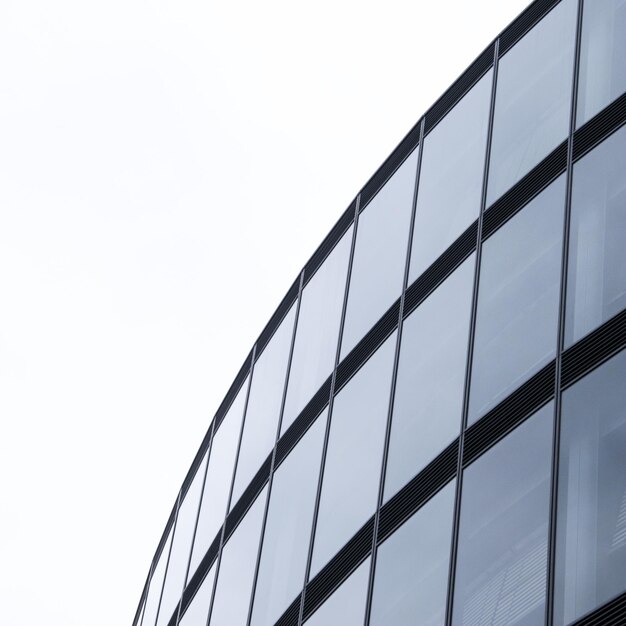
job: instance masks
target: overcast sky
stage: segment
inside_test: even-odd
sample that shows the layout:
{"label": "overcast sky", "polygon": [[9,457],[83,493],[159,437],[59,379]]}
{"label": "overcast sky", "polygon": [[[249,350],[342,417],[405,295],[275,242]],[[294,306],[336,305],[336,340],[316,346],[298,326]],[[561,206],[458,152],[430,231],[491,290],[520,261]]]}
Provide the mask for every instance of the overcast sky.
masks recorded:
{"label": "overcast sky", "polygon": [[364,183],[434,100],[526,5],[528,0],[371,1],[205,0],[1,0],[0,5],[0,575],[0,622],[12,626],[130,626],[151,559],[180,485],[214,413],[254,341],[304,263]]}

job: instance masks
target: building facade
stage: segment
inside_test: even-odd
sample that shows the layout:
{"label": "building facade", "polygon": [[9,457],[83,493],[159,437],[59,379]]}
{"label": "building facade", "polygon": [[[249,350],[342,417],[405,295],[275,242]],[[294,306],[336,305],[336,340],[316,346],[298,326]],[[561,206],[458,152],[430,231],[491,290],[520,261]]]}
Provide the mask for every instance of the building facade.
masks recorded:
{"label": "building facade", "polygon": [[626,0],[536,0],[484,52],[419,121],[359,193],[304,268],[257,341],[214,418],[178,496],[155,555],[134,620],[134,626],[410,625],[431,626],[625,624],[626,616]]}

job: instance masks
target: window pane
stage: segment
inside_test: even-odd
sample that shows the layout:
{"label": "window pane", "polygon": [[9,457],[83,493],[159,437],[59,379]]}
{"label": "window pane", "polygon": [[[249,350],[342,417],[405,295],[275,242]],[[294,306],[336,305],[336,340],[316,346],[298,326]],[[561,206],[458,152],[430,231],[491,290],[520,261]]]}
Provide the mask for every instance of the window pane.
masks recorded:
{"label": "window pane", "polygon": [[561,431],[557,531],[555,605],[555,624],[567,624],[626,590],[626,384],[626,352],[622,352],[586,377],[563,394]]}
{"label": "window pane", "polygon": [[488,190],[488,206],[499,197],[536,165],[568,136],[569,125],[577,1],[573,0],[562,0],[549,14],[499,60]]}
{"label": "window pane", "polygon": [[336,358],[338,335],[345,292],[347,271],[353,231],[351,226],[322,265],[303,289],[297,323],[297,328],[281,431],[285,432],[316,391],[332,372]]}
{"label": "window pane", "polygon": [[409,283],[415,279],[478,217],[481,201],[488,121],[493,72],[489,71],[428,135],[424,141],[411,259]]}
{"label": "window pane", "polygon": [[553,403],[549,403],[476,461],[464,473],[452,625],[475,626],[482,625],[533,626],[544,623],[553,415]]}
{"label": "window pane", "polygon": [[597,113],[626,90],[626,0],[589,0],[584,3],[577,108],[577,125],[581,125]]}
{"label": "window pane", "polygon": [[572,198],[572,211],[570,231],[565,340],[566,345],[570,345],[626,307],[626,200],[626,128],[622,128],[574,166]]}
{"label": "window pane", "polygon": [[364,623],[366,598],[370,566],[369,557],[325,602],[306,622],[306,626],[328,626],[332,625],[351,626],[360,626]]}
{"label": "window pane", "polygon": [[561,176],[484,243],[480,274],[478,304],[471,383],[469,423],[475,421],[554,357],[556,348],[565,189],[565,177]]}
{"label": "window pane", "polygon": [[189,571],[190,579],[211,544],[224,521],[239,438],[249,378],[246,379],[218,429],[213,436],[206,478],[203,493]]}
{"label": "window pane", "polygon": [[353,264],[348,295],[348,301],[341,350],[342,359],[350,351],[400,295],[403,284],[417,164],[418,152],[416,148],[359,216]]}
{"label": "window pane", "polygon": [[255,626],[270,626],[278,619],[290,603],[302,590],[310,540],[312,522],[320,469],[322,450],[327,419],[327,409],[316,421],[307,433],[274,474],[262,551],[251,624]]}
{"label": "window pane", "polygon": [[205,626],[207,622],[208,618],[212,593],[215,574],[215,563],[210,569],[187,609],[181,618],[179,624],[181,626]]}
{"label": "window pane", "polygon": [[445,619],[449,561],[455,496],[455,482],[452,482],[434,497],[378,548],[371,614],[369,626],[416,626],[442,626]]}
{"label": "window pane", "polygon": [[171,529],[158,560],[151,577],[143,619],[142,626],[154,626],[156,621],[166,568],[170,550],[172,535]]}
{"label": "window pane", "polygon": [[236,475],[231,502],[231,508],[237,501],[273,448],[275,443],[281,406],[283,398],[288,361],[292,338],[296,307],[293,305],[255,364],[253,370],[250,392],[244,423],[242,439],[237,464]]}
{"label": "window pane", "polygon": [[261,529],[267,492],[267,487],[265,487],[236,529],[224,547],[223,547],[210,623],[214,626],[245,626],[248,617],[251,593],[258,552]]}
{"label": "window pane", "polygon": [[377,501],[385,432],[387,419],[392,370],[397,333],[395,331],[339,393],[334,402],[316,531],[311,570],[311,578],[337,552],[375,511]]}
{"label": "window pane", "polygon": [[179,601],[186,581],[186,577],[200,500],[205,474],[207,454],[205,455],[179,508],[175,526],[172,546],[157,623],[161,625],[167,625]]}
{"label": "window pane", "polygon": [[392,496],[460,433],[475,261],[473,254],[404,321],[393,413],[385,485],[385,500]]}

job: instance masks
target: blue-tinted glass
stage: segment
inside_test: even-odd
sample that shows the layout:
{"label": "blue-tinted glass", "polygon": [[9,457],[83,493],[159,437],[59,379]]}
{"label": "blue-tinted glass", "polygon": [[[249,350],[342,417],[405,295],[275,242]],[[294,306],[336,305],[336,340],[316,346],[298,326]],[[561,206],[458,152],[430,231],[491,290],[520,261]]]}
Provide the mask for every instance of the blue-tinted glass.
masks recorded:
{"label": "blue-tinted glass", "polygon": [[435,496],[378,548],[370,622],[370,626],[443,626],[445,619],[446,601],[455,493],[454,481]]}
{"label": "blue-tinted glass", "polygon": [[583,7],[583,16],[577,108],[577,125],[583,124],[626,90],[626,0],[585,0]]}
{"label": "blue-tinted glass", "polygon": [[245,626],[248,616],[254,575],[258,552],[261,529],[267,492],[267,486],[257,498],[255,502],[223,548],[218,572],[218,576],[210,622],[211,626]]}
{"label": "blue-tinted glass", "polygon": [[563,219],[565,192],[565,177],[561,176],[484,243],[481,264],[468,422],[473,422],[490,409],[553,358],[556,350],[562,247]]}
{"label": "blue-tinted glass", "polygon": [[211,544],[224,521],[239,438],[248,385],[248,379],[246,379],[218,429],[214,434],[211,446],[208,467],[206,476],[189,571],[190,579]]}
{"label": "blue-tinted glass", "polygon": [[385,482],[385,499],[389,498],[450,443],[460,432],[474,273],[475,257],[473,254],[404,321]]}
{"label": "blue-tinted glass", "polygon": [[573,0],[562,0],[549,14],[500,59],[498,72],[487,200],[488,206],[520,179],[563,141],[568,137],[569,125],[577,1]]}
{"label": "blue-tinted glass", "polygon": [[348,262],[352,239],[353,228],[351,226],[302,291],[300,307],[284,412],[281,429],[281,433],[286,430],[332,371],[335,363],[338,337],[345,291]]}
{"label": "blue-tinted glass", "polygon": [[570,229],[565,340],[566,345],[573,343],[626,307],[626,128],[622,128],[574,166],[572,198],[572,212]]}
{"label": "blue-tinted glass", "polygon": [[215,564],[213,564],[200,586],[187,609],[179,621],[180,626],[205,626],[207,622],[208,618],[215,574]]}
{"label": "blue-tinted glass", "polygon": [[341,353],[342,358],[351,350],[400,295],[403,284],[407,250],[409,229],[416,173],[418,151],[416,148],[361,213],[358,220],[356,241],[348,295],[348,302],[342,340]]}
{"label": "blue-tinted glass", "polygon": [[274,474],[252,615],[252,626],[268,626],[273,625],[290,603],[300,593],[303,584],[320,469],[322,450],[328,411],[324,411]]}
{"label": "blue-tinted glass", "polygon": [[416,278],[478,217],[481,201],[486,144],[493,72],[489,71],[428,135],[424,141],[410,268],[409,283]]}
{"label": "blue-tinted glass", "polygon": [[563,394],[560,449],[555,592],[555,625],[568,624],[626,590],[626,351],[621,353],[594,371]]}
{"label": "blue-tinted glass", "polygon": [[392,370],[397,333],[394,333],[377,351],[338,394],[334,401],[315,538],[311,570],[311,578],[337,552],[375,511],[377,501],[385,432],[387,420]]}
{"label": "blue-tinted glass", "polygon": [[309,619],[305,621],[306,626],[360,626],[364,623],[366,598],[370,567],[369,557],[316,611]]}
{"label": "blue-tinted glass", "polygon": [[168,624],[172,614],[180,599],[185,583],[200,500],[205,475],[207,455],[205,455],[179,507],[174,531],[173,540],[158,617],[157,624],[162,625]]}
{"label": "blue-tinted glass", "polygon": [[160,555],[157,563],[154,568],[151,578],[147,596],[143,619],[142,626],[155,626],[159,606],[166,568],[170,550],[172,535],[171,529]]}
{"label": "blue-tinted glass", "polygon": [[231,508],[237,501],[274,446],[285,385],[285,381],[292,338],[296,307],[293,305],[266,347],[254,365],[248,403],[244,423],[242,439],[237,464],[236,474],[231,501]]}
{"label": "blue-tinted glass", "polygon": [[463,480],[452,625],[475,626],[481,625],[534,626],[544,623],[553,420],[553,402],[544,407],[471,465],[464,473]]}

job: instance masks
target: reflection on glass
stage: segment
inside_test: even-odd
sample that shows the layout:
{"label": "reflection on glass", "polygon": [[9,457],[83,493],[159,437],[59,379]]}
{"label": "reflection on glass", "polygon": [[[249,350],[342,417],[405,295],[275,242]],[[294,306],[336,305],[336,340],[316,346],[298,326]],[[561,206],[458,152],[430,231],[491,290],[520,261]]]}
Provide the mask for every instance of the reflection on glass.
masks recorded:
{"label": "reflection on glass", "polygon": [[224,521],[239,438],[249,379],[247,377],[218,429],[213,435],[207,472],[192,553],[188,578],[191,578],[222,525]]}
{"label": "reflection on glass", "polygon": [[422,626],[439,626],[444,624],[455,493],[455,485],[453,481],[435,496],[378,548],[370,622],[370,626],[413,626],[418,623]]}
{"label": "reflection on glass", "polygon": [[493,72],[489,71],[425,138],[424,143],[411,256],[409,283],[415,279],[478,217],[481,200],[486,143]]}
{"label": "reflection on glass", "polygon": [[214,626],[245,626],[248,617],[254,574],[258,552],[261,529],[267,492],[266,486],[223,548],[218,573],[218,577],[210,622]]}
{"label": "reflection on glass", "polygon": [[589,0],[583,3],[583,20],[580,59],[577,112],[577,126],[581,125],[592,117],[626,90],[626,0]]}
{"label": "reflection on glass", "polygon": [[577,2],[573,0],[563,0],[500,59],[498,71],[487,201],[488,206],[520,179],[562,142],[568,136],[569,126]]}
{"label": "reflection on glass", "polygon": [[594,371],[563,394],[559,470],[555,595],[555,624],[568,624],[626,590],[626,384],[626,351],[621,353]]}
{"label": "reflection on glass", "polygon": [[349,286],[346,316],[342,338],[341,357],[347,355],[350,351],[400,295],[403,285],[410,221],[414,192],[418,152],[416,148],[361,213],[358,220],[354,257]]}
{"label": "reflection on glass", "polygon": [[570,230],[565,335],[565,344],[570,345],[626,307],[626,195],[626,127],[610,137],[592,152],[575,164],[572,194],[572,212]]}
{"label": "reflection on glass", "polygon": [[460,432],[475,260],[473,254],[404,321],[385,481],[385,500],[389,498],[450,443]]}
{"label": "reflection on glass", "polygon": [[469,410],[469,424],[475,421],[554,357],[556,348],[565,187],[565,177],[561,176],[495,233],[484,243],[481,263]]}
{"label": "reflection on glass", "polygon": [[296,308],[294,303],[267,346],[254,365],[249,397],[244,423],[242,439],[237,463],[236,474],[231,501],[231,508],[237,501],[274,446],[283,396],[289,355],[293,333],[293,326]]}
{"label": "reflection on glass", "polygon": [[147,596],[143,619],[142,626],[154,626],[156,621],[160,601],[164,578],[166,568],[170,550],[172,535],[171,529],[152,574]]}
{"label": "reflection on glass", "polygon": [[336,553],[375,511],[376,507],[389,400],[392,370],[397,332],[394,332],[339,393],[334,401],[314,545],[311,569],[311,578]]}
{"label": "reflection on glass", "polygon": [[366,598],[371,558],[362,563],[340,587],[315,612],[305,623],[306,626],[332,626],[336,625],[347,626],[360,626],[364,623]]}
{"label": "reflection on glass", "polygon": [[466,469],[463,480],[452,626],[482,626],[486,625],[533,626],[544,623],[553,417],[553,403],[549,403]]}
{"label": "reflection on glass", "polygon": [[200,586],[187,609],[179,621],[179,626],[205,626],[207,622],[208,618],[215,574],[215,563],[210,569]]}
{"label": "reflection on glass", "polygon": [[352,239],[353,227],[351,226],[304,288],[302,292],[300,307],[284,412],[280,433],[284,433],[320,386],[332,372],[336,357],[338,336],[346,284],[347,269]]}
{"label": "reflection on glass", "polygon": [[205,455],[179,507],[174,531],[172,547],[166,575],[158,617],[157,624],[162,625],[167,625],[179,601],[186,581],[187,568],[189,563],[191,549],[205,473],[207,455]]}
{"label": "reflection on glass", "polygon": [[319,476],[323,443],[327,418],[327,409],[316,421],[307,433],[274,474],[252,615],[251,626],[271,626],[302,589],[308,552],[314,508]]}

